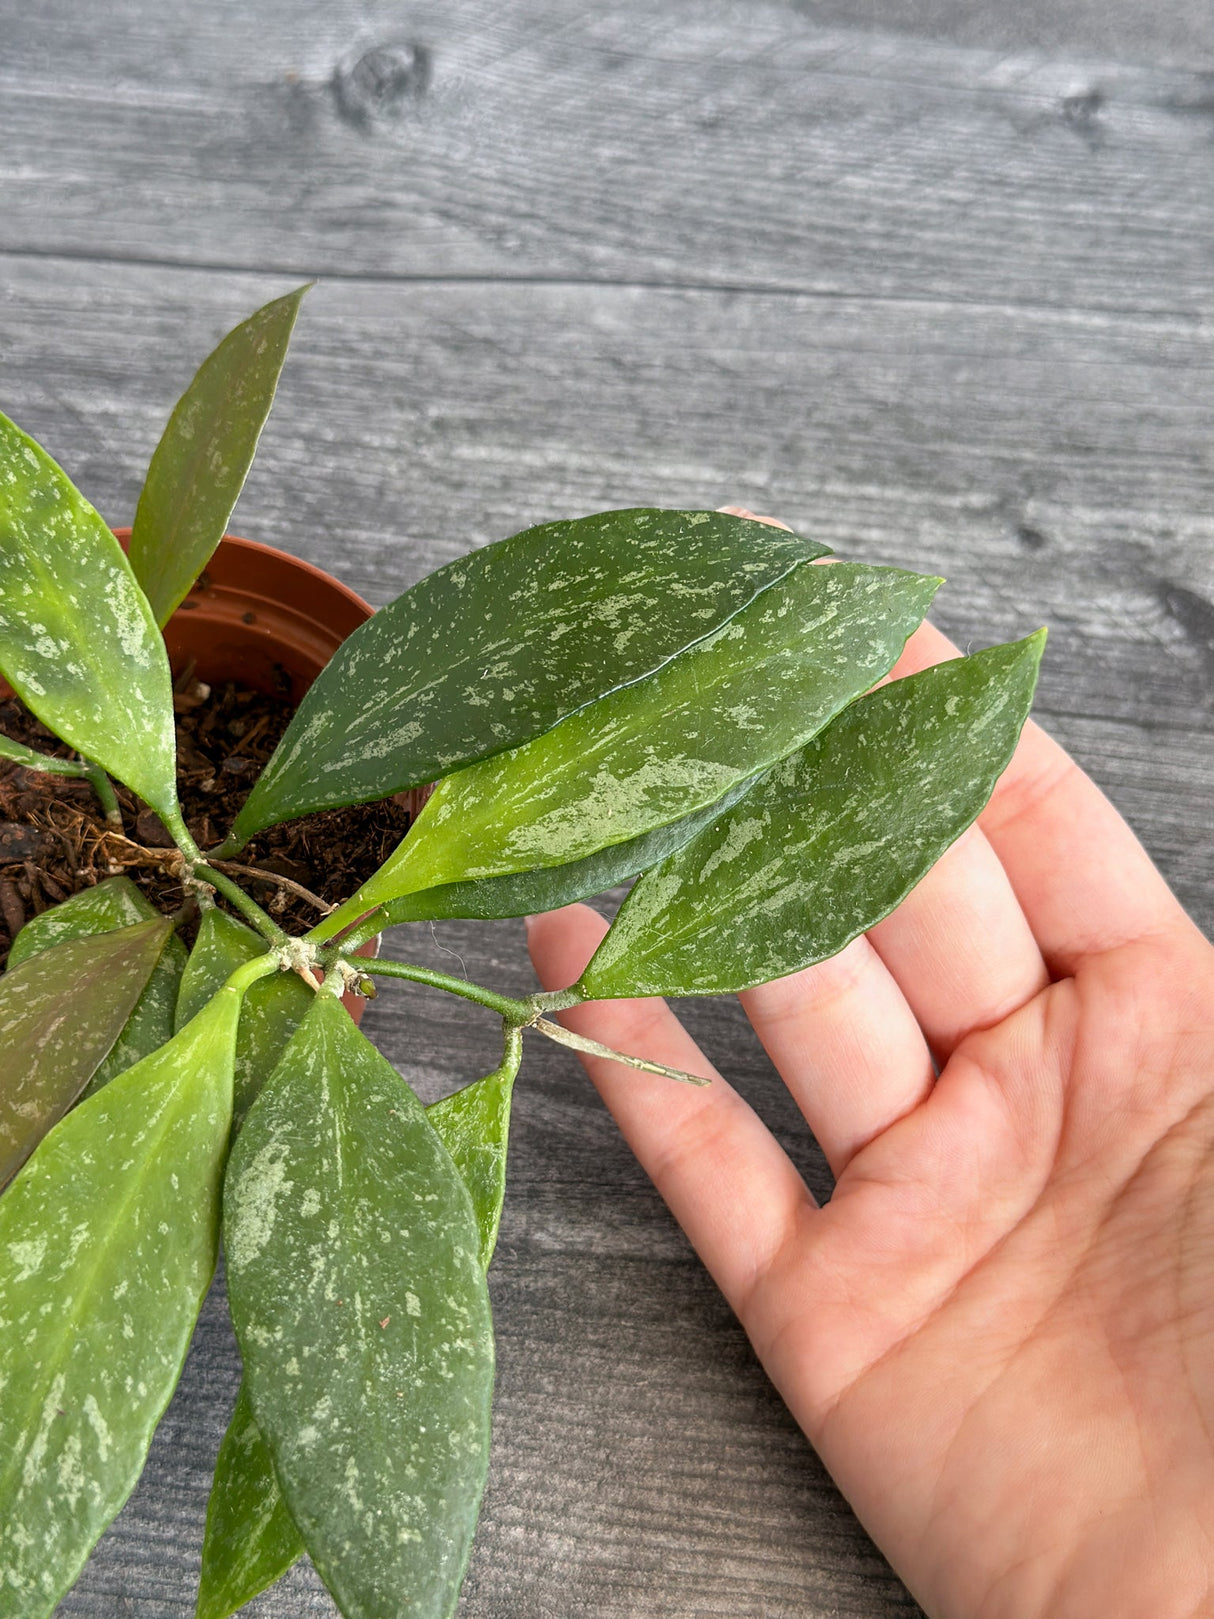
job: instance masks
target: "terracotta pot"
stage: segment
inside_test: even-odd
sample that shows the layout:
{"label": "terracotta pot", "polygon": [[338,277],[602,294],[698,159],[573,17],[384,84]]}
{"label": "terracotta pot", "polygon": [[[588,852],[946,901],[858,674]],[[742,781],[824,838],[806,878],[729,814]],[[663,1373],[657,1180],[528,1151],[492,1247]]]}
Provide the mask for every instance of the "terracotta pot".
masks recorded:
{"label": "terracotta pot", "polygon": [[[171,619],[164,634],[175,673],[193,661],[196,677],[210,684],[231,680],[296,705],[342,641],[374,612],[362,598],[328,574],[310,564],[271,547],[234,536],[225,536],[198,582]],[[125,547],[131,530],[115,529]]]}

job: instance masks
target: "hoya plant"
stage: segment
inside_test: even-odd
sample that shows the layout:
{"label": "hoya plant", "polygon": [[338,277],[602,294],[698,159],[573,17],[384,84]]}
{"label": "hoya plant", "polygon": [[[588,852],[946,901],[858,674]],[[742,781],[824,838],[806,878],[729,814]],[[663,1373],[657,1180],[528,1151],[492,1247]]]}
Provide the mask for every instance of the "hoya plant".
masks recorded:
{"label": "hoya plant", "polygon": [[[314,684],[220,843],[201,849],[178,802],[172,677],[162,630],[222,536],[270,405],[303,289],[256,312],[207,359],[171,416],[141,494],[128,552],[51,458],[13,423],[0,417],[0,673],[75,757],[49,758],[0,737],[0,755],[30,770],[87,777],[111,822],[122,821],[113,782],[136,794],[170,833],[187,905],[160,916],[126,876],[103,881],[33,918],[16,936],[0,995],[0,1609],[8,1619],[47,1619],[132,1489],[180,1372],[221,1241],[244,1379],[215,1470],[202,1551],[198,1619],[226,1619],[307,1551],[345,1619],[440,1619],[456,1608],[486,1473],[494,1351],[487,1277],[502,1206],[511,1093],[529,1035],[602,1052],[555,1021],[560,1011],[598,997],[727,995],[826,959],[891,911],[979,812],[1010,756],[1031,701],[1045,632],[882,684],[941,582],[892,567],[818,563],[824,546],[759,522],[710,511],[620,510],[529,529],[439,568],[352,633]],[[518,917],[600,892],[637,879],[585,973],[569,990],[517,998],[416,965],[354,954],[384,929],[417,919]],[[221,865],[267,828],[320,810],[366,803],[438,783],[391,858],[308,931],[290,935]],[[500,1066],[427,1108],[358,1028],[340,999],[382,975],[423,982],[477,1003],[502,1023]],[[687,1081],[636,1052],[620,1059]]]}

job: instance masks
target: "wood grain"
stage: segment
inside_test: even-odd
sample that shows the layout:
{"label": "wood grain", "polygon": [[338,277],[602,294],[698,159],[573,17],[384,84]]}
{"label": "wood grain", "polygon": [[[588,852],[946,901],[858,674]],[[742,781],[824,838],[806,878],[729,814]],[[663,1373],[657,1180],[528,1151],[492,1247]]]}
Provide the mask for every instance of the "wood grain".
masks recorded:
{"label": "wood grain", "polygon": [[260,0],[256,6],[199,8],[110,0],[105,29],[82,28],[71,0],[6,18],[2,85],[9,156],[0,178],[4,243],[12,250],[360,276],[566,278],[1023,303],[1196,312],[1207,306],[1213,277],[1210,143],[1214,106],[1209,74],[1033,49],[985,49],[817,23],[807,6],[673,0],[572,10],[557,0],[390,5],[370,11],[347,0]]}
{"label": "wood grain", "polygon": [[[540,520],[619,505],[747,503],[818,535],[843,554],[946,573],[938,620],[964,645],[1052,626],[1038,712],[1119,803],[1200,923],[1214,932],[1214,251],[1214,37],[1204,4],[957,5],[954,0],[611,1],[589,11],[546,0],[164,3],[45,1],[5,11],[0,67],[0,405],[49,446],[113,522],[127,522],[158,430],[203,352],[255,305],[318,273],[235,527],[328,566],[378,604],[457,553]],[[545,1045],[528,1053],[516,1109],[507,1210],[492,1284],[501,1351],[493,1475],[461,1614],[470,1619],[890,1618],[919,1611],[867,1540],[755,1365],[748,1346],[570,1058]],[[81,1619],[187,1619],[211,1465],[239,1378],[234,1344],[216,1293],[144,1480],[61,1611]],[[492,1065],[493,1021],[429,992],[390,984],[364,1026],[427,1099]],[[826,1196],[830,1176],[735,1003],[694,1003],[687,1020]],[[519,994],[532,982],[516,923],[409,928],[393,949]],[[280,1619],[334,1611],[304,1565],[247,1611]]]}

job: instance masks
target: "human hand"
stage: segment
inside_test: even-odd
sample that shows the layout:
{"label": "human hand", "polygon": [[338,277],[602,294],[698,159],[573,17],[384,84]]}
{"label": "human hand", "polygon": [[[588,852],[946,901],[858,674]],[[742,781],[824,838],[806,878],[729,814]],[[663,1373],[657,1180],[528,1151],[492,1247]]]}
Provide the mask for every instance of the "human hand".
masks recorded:
{"label": "human hand", "polygon": [[[940,1619],[1178,1619],[1214,1608],[1214,955],[1110,804],[1056,744],[1031,722],[986,811],[893,915],[834,959],[743,995],[753,1025],[829,1160],[837,1189],[821,1209],[765,1126],[723,1079],[693,1091],[593,1058],[585,1063],[610,1110],[746,1328],[762,1363],[864,1523],[928,1613]],[[569,1026],[615,1047],[701,1073],[711,1070],[663,1001],[588,1005],[564,1016]],[[577,905],[531,921],[531,953],[545,988],[574,982],[605,929],[594,911]],[[895,677],[956,653],[927,625],[909,643]]]}

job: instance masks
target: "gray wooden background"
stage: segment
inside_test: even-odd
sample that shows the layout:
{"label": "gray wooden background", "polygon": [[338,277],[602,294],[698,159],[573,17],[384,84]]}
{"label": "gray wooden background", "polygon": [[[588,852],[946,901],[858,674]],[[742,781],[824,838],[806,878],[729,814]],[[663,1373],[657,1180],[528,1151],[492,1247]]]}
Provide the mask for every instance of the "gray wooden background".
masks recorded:
{"label": "gray wooden background", "polygon": [[[415,0],[0,0],[0,405],[49,446],[112,522],[127,521],[158,430],[195,364],[225,328],[266,299],[315,276],[276,408],[234,526],[335,570],[377,604],[456,553],[541,520],[617,505],[743,503],[778,514],[851,556],[946,573],[937,620],[975,646],[1052,626],[1038,712],[1114,797],[1203,926],[1214,924],[1214,297],[1214,10],[1203,0],[959,0]],[[491,1281],[501,1345],[495,1460],[461,1615],[468,1619],[885,1618],[918,1610],[843,1505],[571,1059],[551,1048],[531,1051],[517,1099],[508,1209]],[[61,1612],[90,1619],[186,1619],[191,1603],[210,1471],[239,1374],[223,1303],[214,1296],[144,1480]],[[365,1028],[428,1099],[472,1077],[491,1060],[492,1019],[395,985],[370,1011]],[[767,1116],[825,1196],[826,1170],[734,1004],[699,1003],[689,1016],[710,1052]],[[443,924],[399,948],[517,993],[531,986],[519,925]],[[248,1611],[283,1619],[335,1611],[303,1567]]]}

